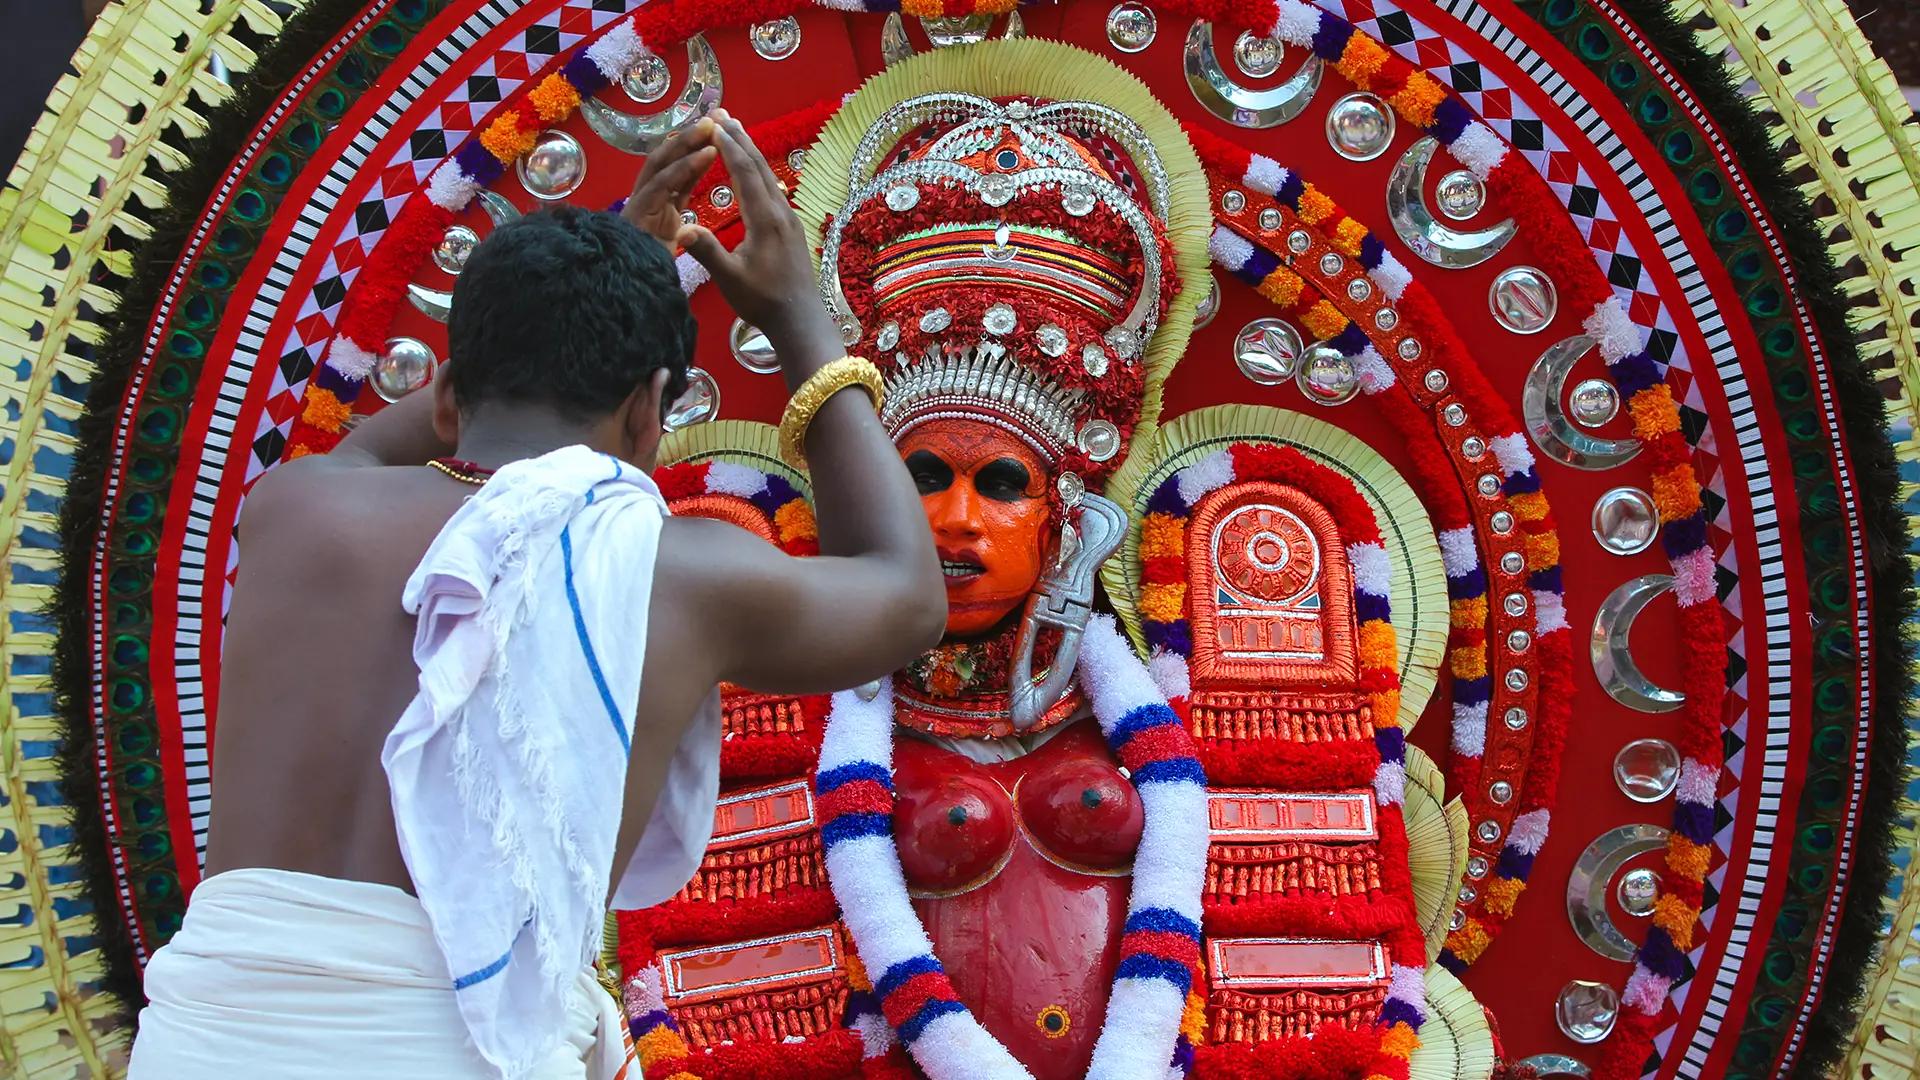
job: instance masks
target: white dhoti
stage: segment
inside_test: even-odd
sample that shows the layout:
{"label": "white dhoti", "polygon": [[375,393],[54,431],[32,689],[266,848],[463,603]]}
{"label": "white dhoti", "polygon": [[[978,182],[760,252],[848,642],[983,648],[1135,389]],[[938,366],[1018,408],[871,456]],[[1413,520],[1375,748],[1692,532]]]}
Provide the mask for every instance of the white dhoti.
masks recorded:
{"label": "white dhoti", "polygon": [[[353,1077],[362,1080],[488,1077],[496,1072],[476,1051],[455,997],[453,981],[424,911],[417,899],[393,887],[268,869],[242,869],[216,875],[198,885],[180,932],[151,958],[144,977],[150,1005],[142,1012],[129,1075],[134,1080],[273,1076],[277,1080]],[[567,1003],[561,1040],[528,1075],[542,1080],[611,1080],[624,1063],[623,1020],[613,998],[584,969]]]}

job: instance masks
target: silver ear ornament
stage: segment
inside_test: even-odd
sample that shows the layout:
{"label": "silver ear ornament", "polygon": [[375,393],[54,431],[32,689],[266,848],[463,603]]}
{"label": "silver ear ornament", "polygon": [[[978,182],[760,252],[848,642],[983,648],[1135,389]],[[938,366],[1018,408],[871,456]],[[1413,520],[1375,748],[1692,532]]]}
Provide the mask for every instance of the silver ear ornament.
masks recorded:
{"label": "silver ear ornament", "polygon": [[[1014,653],[1011,677],[1010,718],[1016,733],[1030,730],[1066,693],[1071,684],[1086,624],[1090,619],[1099,567],[1118,549],[1127,532],[1128,520],[1122,508],[1110,500],[1088,493],[1081,497],[1076,543],[1063,543],[1060,557],[1040,581],[1028,602]],[[1042,680],[1033,678],[1034,653],[1042,627],[1054,627],[1063,634],[1053,662]]]}

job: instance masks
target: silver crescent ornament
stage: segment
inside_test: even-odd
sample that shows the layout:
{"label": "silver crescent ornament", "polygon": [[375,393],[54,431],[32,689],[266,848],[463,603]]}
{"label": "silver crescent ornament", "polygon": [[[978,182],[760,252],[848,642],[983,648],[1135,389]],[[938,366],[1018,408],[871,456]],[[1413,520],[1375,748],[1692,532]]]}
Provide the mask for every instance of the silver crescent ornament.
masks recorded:
{"label": "silver crescent ornament", "polygon": [[1673,587],[1674,579],[1671,575],[1649,574],[1627,581],[1609,594],[1596,613],[1589,642],[1590,659],[1599,681],[1610,697],[1622,704],[1642,712],[1663,713],[1679,709],[1686,701],[1684,693],[1657,686],[1640,671],[1631,653],[1630,638],[1634,621],[1650,602]]}
{"label": "silver crescent ornament", "polygon": [[1564,384],[1577,361],[1597,343],[1587,335],[1573,335],[1547,348],[1532,366],[1523,385],[1522,409],[1529,435],[1544,455],[1555,461],[1581,469],[1598,471],[1615,467],[1633,459],[1643,447],[1637,438],[1605,439],[1577,430],[1564,414],[1561,403]]}
{"label": "silver crescent ornament", "polygon": [[[1496,256],[1517,234],[1517,224],[1509,218],[1485,229],[1469,232],[1456,230],[1439,222],[1425,204],[1424,187],[1428,169],[1439,144],[1433,137],[1423,137],[1410,146],[1394,166],[1387,187],[1387,213],[1396,235],[1425,262],[1448,269],[1462,269],[1478,265]],[[1442,192],[1443,214],[1447,203]]]}
{"label": "silver crescent ornament", "polygon": [[408,299],[416,309],[437,322],[444,323],[448,321],[452,304],[452,295],[450,291],[433,289],[411,282],[407,289]]}
{"label": "silver crescent ornament", "polygon": [[522,217],[521,211],[502,195],[493,191],[483,189],[477,194],[477,198],[488,217],[496,227]]}
{"label": "silver crescent ornament", "polygon": [[1218,280],[1210,272],[1207,276],[1209,289],[1196,306],[1194,317],[1193,329],[1197,331],[1209,325],[1218,313],[1221,299]]}
{"label": "silver crescent ornament", "polygon": [[[1656,825],[1637,823],[1618,827],[1603,833],[1588,845],[1578,858],[1568,880],[1566,895],[1567,914],[1577,936],[1596,953],[1611,960],[1632,961],[1636,946],[1614,923],[1607,906],[1607,895],[1622,867],[1633,857],[1664,848],[1668,843],[1669,829]],[[1569,1031],[1569,1036],[1579,1041],[1594,1041],[1583,1039]]]}
{"label": "silver crescent ornament", "polygon": [[721,101],[723,82],[717,57],[704,35],[697,34],[687,39],[688,74],[683,90],[671,107],[649,114],[634,114],[615,109],[595,97],[585,97],[581,103],[581,116],[595,134],[613,148],[634,155],[647,155],[673,132],[703,116]]}
{"label": "silver crescent ornament", "polygon": [[1310,54],[1297,72],[1277,86],[1258,90],[1241,85],[1223,68],[1216,53],[1212,24],[1201,19],[1191,26],[1184,45],[1184,68],[1189,87],[1201,105],[1214,116],[1236,126],[1253,129],[1273,128],[1296,118],[1308,108],[1323,79],[1325,63],[1317,54]]}

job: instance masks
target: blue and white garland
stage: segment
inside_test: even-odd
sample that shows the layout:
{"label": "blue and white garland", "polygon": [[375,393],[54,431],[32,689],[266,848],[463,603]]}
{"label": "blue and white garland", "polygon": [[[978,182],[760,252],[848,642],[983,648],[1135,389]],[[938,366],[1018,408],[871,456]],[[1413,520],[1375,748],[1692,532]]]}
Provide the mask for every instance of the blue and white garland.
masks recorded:
{"label": "blue and white garland", "polygon": [[[1096,1043],[1087,1080],[1131,1080],[1184,1077],[1193,1051],[1180,1037],[1182,1018],[1198,977],[1203,888],[1209,839],[1205,777],[1186,728],[1109,616],[1100,616],[1087,627],[1081,654],[1081,680],[1112,753],[1127,767],[1145,808],[1144,831],[1135,859],[1127,920],[1104,1025]],[[825,731],[816,782],[830,883],[859,956],[874,980],[872,998],[929,1080],[1030,1080],[1031,1075],[958,999],[910,902],[892,828],[894,711],[890,687],[886,683],[870,701],[851,691],[835,695]],[[854,1010],[869,1057],[884,1053],[892,1041],[875,1030],[870,1003]]]}

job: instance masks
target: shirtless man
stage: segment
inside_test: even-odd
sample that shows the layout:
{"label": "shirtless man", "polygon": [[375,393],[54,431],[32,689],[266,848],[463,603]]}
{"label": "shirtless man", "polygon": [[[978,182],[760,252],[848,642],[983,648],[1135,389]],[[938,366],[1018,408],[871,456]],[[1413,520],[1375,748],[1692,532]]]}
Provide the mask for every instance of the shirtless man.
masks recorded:
{"label": "shirtless man", "polygon": [[[791,390],[845,351],[821,304],[805,236],[773,174],[738,122],[719,111],[671,140],[647,161],[621,217],[564,210],[505,225],[478,250],[457,285],[450,327],[451,361],[429,387],[365,420],[332,453],[286,463],[263,478],[248,498],[240,533],[245,553],[225,633],[207,879],[266,868],[318,887],[346,882],[389,887],[372,901],[415,923],[419,914],[382,762],[382,745],[425,683],[414,662],[416,620],[401,607],[402,590],[449,520],[479,489],[427,463],[444,454],[486,471],[578,444],[651,471],[662,432],[661,414],[684,387],[694,331],[670,251],[680,245],[701,261],[733,308],[774,342]],[[813,693],[854,687],[898,669],[940,639],[946,610],[942,580],[915,486],[877,421],[873,402],[858,389],[828,398],[806,437],[822,557],[795,560],[745,530],[712,520],[668,518],[659,527],[645,647],[613,867],[628,866],[696,711],[721,680],[772,692]],[[475,1075],[474,1047],[443,1044],[448,1016],[459,1031],[447,965],[426,973],[430,1030],[384,1036],[385,1026],[415,1004],[375,1004],[330,1019],[326,985],[301,985],[305,1000],[280,1017],[284,968],[304,962],[324,979],[356,979],[355,966],[392,958],[349,956],[363,939],[374,953],[392,951],[376,940],[347,937],[344,944],[287,939],[280,955],[244,957],[276,977],[254,987],[230,971],[172,981],[164,949],[148,972],[149,1007],[132,1075]],[[719,155],[740,198],[747,238],[732,252],[680,218],[690,190]],[[563,1067],[527,1075],[582,1075],[578,1039],[552,1055]],[[297,1057],[330,1041],[339,1051],[305,1063]],[[200,892],[181,937],[192,936]]]}

